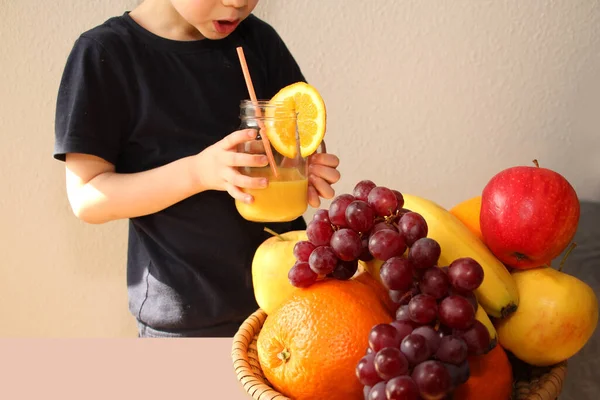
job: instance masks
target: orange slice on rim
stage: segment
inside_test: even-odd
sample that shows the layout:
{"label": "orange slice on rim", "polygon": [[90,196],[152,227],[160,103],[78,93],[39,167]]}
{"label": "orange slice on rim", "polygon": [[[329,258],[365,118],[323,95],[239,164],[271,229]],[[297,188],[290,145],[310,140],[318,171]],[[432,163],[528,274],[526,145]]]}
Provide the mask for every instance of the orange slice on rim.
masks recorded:
{"label": "orange slice on rim", "polygon": [[[300,153],[302,157],[306,157],[317,151],[324,137],[326,129],[326,109],[324,101],[318,91],[312,86],[303,82],[298,82],[282,88],[270,101],[283,103],[285,108],[293,110],[297,116],[296,124],[298,129]],[[297,151],[294,124],[290,124],[289,120],[282,119],[275,122],[275,129],[267,127],[266,134],[272,146],[282,155],[289,158],[295,158]]]}

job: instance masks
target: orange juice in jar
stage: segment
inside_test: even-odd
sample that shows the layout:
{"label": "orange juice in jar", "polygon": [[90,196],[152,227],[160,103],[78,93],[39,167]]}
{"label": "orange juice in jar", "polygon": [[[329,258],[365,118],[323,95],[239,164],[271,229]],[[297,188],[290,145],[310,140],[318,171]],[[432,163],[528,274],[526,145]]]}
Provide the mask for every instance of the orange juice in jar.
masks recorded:
{"label": "orange juice in jar", "polygon": [[293,108],[286,107],[283,102],[263,101],[254,102],[247,100],[241,103],[240,110],[241,125],[239,129],[256,129],[259,133],[256,139],[242,144],[237,150],[244,153],[259,154],[266,154],[261,135],[267,135],[271,137],[284,137],[288,142],[292,140],[296,144],[295,149],[286,149],[284,154],[271,145],[274,164],[259,168],[249,167],[238,168],[241,173],[253,177],[266,177],[269,185],[263,189],[242,189],[253,196],[254,200],[250,205],[236,199],[236,207],[241,216],[248,220],[256,222],[288,222],[300,217],[306,211],[308,204],[307,158],[302,156],[297,128],[296,114]]}

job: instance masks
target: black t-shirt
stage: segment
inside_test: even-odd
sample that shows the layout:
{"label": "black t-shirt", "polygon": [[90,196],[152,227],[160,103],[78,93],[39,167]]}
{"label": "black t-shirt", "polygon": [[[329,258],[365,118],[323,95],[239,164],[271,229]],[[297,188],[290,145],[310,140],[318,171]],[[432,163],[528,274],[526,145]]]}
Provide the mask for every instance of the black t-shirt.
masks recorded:
{"label": "black t-shirt", "polygon": [[[82,34],[75,43],[67,61],[57,99],[54,158],[64,161],[66,153],[75,152],[96,155],[114,164],[118,173],[133,173],[155,168],[186,156],[196,154],[239,128],[239,102],[249,97],[236,50],[237,45],[243,47],[258,99],[269,99],[282,87],[304,79],[299,67],[281,39],[271,26],[252,15],[242,22],[234,33],[223,40],[175,41],[159,37],[144,29],[126,13]],[[228,192],[205,191],[154,214],[130,219],[127,265],[127,279],[130,311],[147,329],[179,336],[231,336],[243,320],[258,307],[254,298],[251,275],[251,262],[256,249],[268,236],[262,224],[246,221],[238,213]],[[300,218],[294,222],[267,225],[278,232],[306,228],[305,221]]]}

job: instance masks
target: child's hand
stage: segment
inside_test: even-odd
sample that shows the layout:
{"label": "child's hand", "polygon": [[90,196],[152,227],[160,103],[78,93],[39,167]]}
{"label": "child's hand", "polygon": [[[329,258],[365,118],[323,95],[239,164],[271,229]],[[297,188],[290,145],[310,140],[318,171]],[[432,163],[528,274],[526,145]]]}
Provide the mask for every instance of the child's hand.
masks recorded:
{"label": "child's hand", "polygon": [[340,174],[337,170],[339,163],[338,157],[332,154],[324,153],[314,153],[309,158],[309,176],[308,199],[309,204],[314,208],[318,208],[321,202],[320,197],[327,199],[332,199],[335,194],[335,190],[330,186],[340,180]]}
{"label": "child's hand", "polygon": [[236,167],[263,167],[269,164],[265,155],[239,153],[236,149],[239,144],[255,139],[257,135],[256,130],[249,129],[247,130],[235,131],[218,142],[207,148],[196,156],[195,169],[193,173],[195,179],[204,190],[215,190],[226,191],[234,198],[249,203],[253,201],[252,196],[243,192],[240,188],[252,189],[263,188],[267,187],[267,180],[263,178],[246,176],[239,172]]}

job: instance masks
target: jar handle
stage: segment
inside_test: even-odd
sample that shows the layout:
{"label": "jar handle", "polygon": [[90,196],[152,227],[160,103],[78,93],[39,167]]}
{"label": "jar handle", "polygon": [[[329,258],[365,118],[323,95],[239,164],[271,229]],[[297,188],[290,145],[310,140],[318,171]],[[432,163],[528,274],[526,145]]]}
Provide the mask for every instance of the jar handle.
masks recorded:
{"label": "jar handle", "polygon": [[317,147],[317,152],[323,153],[327,153],[326,145],[324,139],[323,139],[320,144],[318,148]]}

